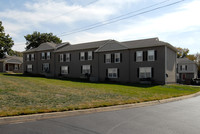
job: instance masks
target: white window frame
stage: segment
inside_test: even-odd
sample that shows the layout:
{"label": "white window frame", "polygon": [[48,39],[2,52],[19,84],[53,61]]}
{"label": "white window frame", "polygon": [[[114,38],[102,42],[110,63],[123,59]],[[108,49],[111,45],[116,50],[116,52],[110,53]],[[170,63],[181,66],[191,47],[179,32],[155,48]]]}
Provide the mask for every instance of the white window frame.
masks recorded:
{"label": "white window frame", "polygon": [[14,70],[19,70],[19,65],[17,64],[14,65]]}
{"label": "white window frame", "polygon": [[80,52],[80,61],[84,61],[85,59],[85,52]]}
{"label": "white window frame", "polygon": [[136,62],[142,62],[143,60],[143,51],[136,51]]}
{"label": "white window frame", "polygon": [[26,60],[29,61],[29,54],[26,55]]}
{"label": "white window frame", "polygon": [[63,62],[64,60],[64,55],[62,54],[61,53],[59,59],[60,57],[60,62]]}
{"label": "white window frame", "polygon": [[120,63],[120,59],[121,61],[120,57],[120,53],[115,53],[115,63]]}
{"label": "white window frame", "polygon": [[66,53],[66,62],[70,62],[70,53]]}
{"label": "white window frame", "polygon": [[47,60],[50,60],[51,56],[51,53],[49,52],[47,52]]}
{"label": "white window frame", "polygon": [[111,63],[111,54],[105,54],[105,63]]}
{"label": "white window frame", "polygon": [[28,64],[27,67],[27,72],[32,72],[33,68],[32,69],[32,64]]}
{"label": "white window frame", "polygon": [[86,73],[90,74],[91,72],[91,65],[82,65],[82,74],[86,74]]}
{"label": "white window frame", "polygon": [[182,67],[182,71],[186,71],[186,65],[181,65]]}
{"label": "white window frame", "polygon": [[40,59],[45,60],[45,52],[42,52],[41,54],[42,58]]}
{"label": "white window frame", "polygon": [[148,50],[148,61],[155,61],[155,50]]}
{"label": "white window frame", "polygon": [[69,70],[68,66],[61,66],[61,74],[68,74],[69,72],[69,71],[68,68]]}
{"label": "white window frame", "polygon": [[92,60],[93,58],[93,52],[92,51],[88,51],[88,60]]}
{"label": "white window frame", "polygon": [[43,69],[42,67],[43,72],[49,72],[50,70],[50,64],[48,63],[43,63]]}
{"label": "white window frame", "polygon": [[139,70],[139,78],[152,78],[152,67],[140,67]]}
{"label": "white window frame", "polygon": [[108,77],[109,78],[118,78],[118,68],[108,68],[108,75],[107,73]]}
{"label": "white window frame", "polygon": [[31,54],[31,61],[34,61],[35,57],[35,55],[33,54]]}

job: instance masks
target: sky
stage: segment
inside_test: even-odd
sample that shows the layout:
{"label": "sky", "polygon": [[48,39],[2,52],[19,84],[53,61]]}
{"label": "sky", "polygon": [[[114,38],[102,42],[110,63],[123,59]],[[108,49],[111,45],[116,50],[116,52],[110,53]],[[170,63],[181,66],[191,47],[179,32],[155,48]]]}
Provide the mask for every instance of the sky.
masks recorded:
{"label": "sky", "polygon": [[[26,41],[24,37],[28,34],[32,34],[35,30],[42,33],[52,33],[60,38],[64,42],[69,42],[72,44],[87,42],[110,39],[114,39],[118,41],[125,41],[149,38],[158,37],[159,40],[167,42],[176,47],[188,48],[190,50],[190,54],[194,54],[200,51],[200,0],[0,0],[0,21],[2,21],[6,34],[10,35],[14,41],[13,50],[24,51]],[[120,16],[125,17],[123,20]],[[165,6],[170,4],[172,6]],[[94,26],[93,29],[89,27]],[[177,3],[172,5],[172,3]]]}

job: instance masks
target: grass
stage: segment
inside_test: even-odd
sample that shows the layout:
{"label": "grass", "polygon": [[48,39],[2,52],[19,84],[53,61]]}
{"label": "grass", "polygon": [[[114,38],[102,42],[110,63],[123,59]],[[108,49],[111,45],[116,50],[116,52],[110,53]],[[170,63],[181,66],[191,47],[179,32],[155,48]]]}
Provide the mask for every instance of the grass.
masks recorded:
{"label": "grass", "polygon": [[180,96],[191,94],[200,91],[200,87],[189,86],[185,85],[157,85],[153,86],[143,85],[127,85],[98,83],[80,82],[67,80],[51,79],[39,77],[29,77],[21,75],[8,74],[0,73],[0,117],[7,116],[30,114],[48,112],[62,111],[82,109],[115,105],[123,104],[136,103],[148,101],[157,100]]}

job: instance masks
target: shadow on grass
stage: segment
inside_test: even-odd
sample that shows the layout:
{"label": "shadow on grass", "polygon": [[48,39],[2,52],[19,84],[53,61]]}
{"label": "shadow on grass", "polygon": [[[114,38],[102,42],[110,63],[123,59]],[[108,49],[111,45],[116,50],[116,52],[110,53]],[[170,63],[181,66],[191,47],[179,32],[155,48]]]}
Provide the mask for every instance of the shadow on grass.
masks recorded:
{"label": "shadow on grass", "polygon": [[24,74],[20,73],[16,74],[5,73],[2,75],[10,76],[25,77],[36,77],[49,79],[53,79],[65,81],[78,82],[87,83],[102,84],[110,84],[114,85],[131,86],[143,88],[148,88],[153,87],[159,85],[157,84],[145,84],[135,83],[131,83],[129,82],[125,83],[110,81],[93,82],[92,82],[87,79],[75,78],[70,78],[62,77],[58,78],[50,77],[45,77],[44,75],[32,74]]}

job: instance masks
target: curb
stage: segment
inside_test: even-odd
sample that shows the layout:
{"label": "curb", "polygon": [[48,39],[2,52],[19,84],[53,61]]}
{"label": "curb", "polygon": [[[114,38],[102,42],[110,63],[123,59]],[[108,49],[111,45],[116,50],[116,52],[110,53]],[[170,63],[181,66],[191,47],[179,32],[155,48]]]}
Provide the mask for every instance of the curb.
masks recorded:
{"label": "curb", "polygon": [[81,110],[68,111],[60,112],[44,113],[40,114],[26,115],[19,116],[7,117],[0,117],[0,125],[7,124],[14,124],[31,121],[46,119],[53,118],[65,117],[69,116],[73,116],[87,114],[99,112],[113,111],[120,110],[124,109],[135,108],[160,104],[171,102],[185,99],[198,96],[200,95],[200,92],[197,92],[197,93],[184,96],[183,96],[172,98],[160,100],[151,101],[139,103],[135,103],[131,104],[120,105],[105,107],[94,108]]}

